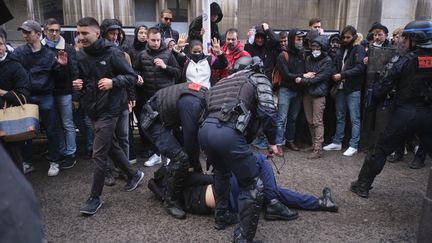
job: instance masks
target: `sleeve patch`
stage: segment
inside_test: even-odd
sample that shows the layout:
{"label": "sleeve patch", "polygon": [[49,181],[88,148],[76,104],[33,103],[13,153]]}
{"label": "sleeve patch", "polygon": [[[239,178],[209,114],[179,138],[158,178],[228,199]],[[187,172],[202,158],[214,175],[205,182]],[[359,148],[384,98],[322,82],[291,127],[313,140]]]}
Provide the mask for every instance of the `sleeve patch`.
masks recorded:
{"label": "sleeve patch", "polygon": [[418,65],[420,69],[425,69],[432,68],[432,56],[419,56],[418,59]]}

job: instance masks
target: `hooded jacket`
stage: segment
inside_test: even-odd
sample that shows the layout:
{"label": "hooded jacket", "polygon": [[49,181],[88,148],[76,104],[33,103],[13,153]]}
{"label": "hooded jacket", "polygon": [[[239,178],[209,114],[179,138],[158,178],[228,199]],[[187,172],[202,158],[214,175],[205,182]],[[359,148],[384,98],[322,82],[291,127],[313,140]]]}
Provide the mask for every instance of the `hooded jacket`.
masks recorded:
{"label": "hooded jacket", "polygon": [[[211,21],[211,39],[215,38],[220,39],[221,39],[217,23],[218,23],[222,20],[223,16],[223,14],[220,6],[215,2],[212,2],[210,6],[210,10],[211,16],[215,15],[219,16],[216,22]],[[197,40],[203,41],[202,38],[201,32],[202,26],[202,15],[200,15],[193,20],[189,26],[189,41],[196,39]]]}
{"label": "hooded jacket", "polygon": [[277,35],[270,29],[264,30],[262,26],[259,26],[256,30],[255,36],[259,35],[264,36],[264,43],[261,47],[255,43],[251,44],[246,42],[244,49],[252,56],[258,56],[263,61],[264,67],[264,74],[266,74],[269,79],[271,79],[273,70],[275,65],[277,55],[280,54],[274,50],[278,50],[279,44],[279,39]]}
{"label": "hooded jacket", "polygon": [[328,47],[328,41],[326,36],[319,36],[312,40],[312,43],[318,43],[321,48],[321,55],[315,58],[313,55],[308,55],[306,58],[306,72],[314,72],[316,73],[314,78],[302,78],[300,84],[304,87],[305,93],[309,94],[316,97],[323,97],[327,95],[328,91],[328,82],[330,79],[333,72],[333,66],[332,59],[327,55]]}
{"label": "hooded jacket", "polygon": [[217,81],[228,76],[236,61],[237,60],[242,57],[251,55],[248,52],[243,49],[243,44],[239,41],[238,40],[237,44],[233,50],[228,55],[227,51],[228,49],[227,44],[224,44],[221,49],[227,60],[228,64],[225,69],[217,69],[213,71],[213,76],[215,79]]}
{"label": "hooded jacket", "polygon": [[[344,82],[342,90],[345,94],[348,94],[356,91],[360,91],[363,83],[365,79],[365,75],[366,65],[362,62],[366,54],[364,47],[356,42],[356,40],[353,40],[352,43],[347,46],[342,45],[336,54],[334,61],[335,73],[340,73],[343,81]],[[347,54],[344,60],[343,59],[344,54],[347,49]],[[345,61],[344,67],[342,68],[343,61]]]}
{"label": "hooded jacket", "polygon": [[283,53],[280,53],[277,59],[276,64],[277,69],[280,73],[282,77],[282,81],[280,86],[283,87],[288,88],[293,91],[299,91],[300,86],[294,82],[297,77],[302,77],[305,72],[305,64],[304,55],[303,51],[296,48],[295,45],[295,38],[296,34],[299,29],[293,29],[289,31],[288,38],[288,43],[287,50],[282,50],[288,53],[288,62],[286,61]]}
{"label": "hooded jacket", "polygon": [[[153,96],[157,91],[161,89],[177,83],[181,75],[181,71],[176,59],[169,49],[165,45],[163,42],[158,50],[153,50],[147,45],[146,49],[139,54],[138,59],[137,70],[144,80],[142,91],[143,98],[146,100]],[[160,67],[155,66],[154,61],[157,58],[162,59],[167,66],[165,70]]]}
{"label": "hooded jacket", "polygon": [[[101,38],[90,46],[83,48],[78,52],[77,57],[79,68],[79,77],[84,81],[83,88],[83,97],[82,102],[85,110],[91,119],[95,120],[102,117],[118,117],[124,109],[123,104],[126,93],[126,88],[132,86],[137,78],[136,74],[126,60],[123,52],[117,47],[105,39]],[[103,78],[108,78],[112,79],[113,85],[112,89],[103,91],[98,88],[98,81]]]}

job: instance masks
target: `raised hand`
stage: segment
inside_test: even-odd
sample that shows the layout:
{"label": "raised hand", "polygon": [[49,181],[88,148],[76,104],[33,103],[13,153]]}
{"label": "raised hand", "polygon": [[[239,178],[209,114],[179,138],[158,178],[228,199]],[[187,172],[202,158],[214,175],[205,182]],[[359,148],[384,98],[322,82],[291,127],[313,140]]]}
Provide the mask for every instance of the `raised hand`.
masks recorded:
{"label": "raised hand", "polygon": [[218,39],[214,38],[212,40],[212,44],[211,48],[214,53],[218,55],[222,54],[220,43],[220,41]]}
{"label": "raised hand", "polygon": [[187,45],[190,44],[186,42],[188,37],[187,34],[183,33],[181,34],[180,35],[176,45],[177,49],[176,47],[177,50],[182,49]]}
{"label": "raised hand", "polygon": [[68,61],[67,57],[68,57],[67,53],[63,50],[60,50],[57,54],[57,55],[56,59],[59,64],[62,65],[67,65]]}

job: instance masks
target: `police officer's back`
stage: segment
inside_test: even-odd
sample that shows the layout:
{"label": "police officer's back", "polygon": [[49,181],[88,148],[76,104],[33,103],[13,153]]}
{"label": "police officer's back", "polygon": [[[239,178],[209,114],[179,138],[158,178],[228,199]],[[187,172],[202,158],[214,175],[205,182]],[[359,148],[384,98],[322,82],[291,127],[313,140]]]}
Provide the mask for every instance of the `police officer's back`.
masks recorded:
{"label": "police officer's back", "polygon": [[235,174],[241,189],[240,196],[238,200],[239,216],[239,225],[234,234],[234,242],[251,242],[255,236],[263,194],[263,186],[261,181],[258,177],[258,170],[255,158],[249,144],[253,139],[262,124],[271,145],[269,145],[273,152],[277,154],[277,148],[275,144],[276,122],[277,116],[273,102],[271,84],[267,77],[260,71],[262,67],[260,60],[251,65],[253,59],[249,57],[243,57],[238,60],[234,66],[234,71],[242,67],[247,67],[244,71],[239,71],[221,80],[206,93],[207,115],[199,132],[199,141],[214,169],[214,190],[216,202],[215,213],[215,229],[222,229],[235,222],[237,217],[231,214],[228,209],[229,201],[229,179],[231,172]]}

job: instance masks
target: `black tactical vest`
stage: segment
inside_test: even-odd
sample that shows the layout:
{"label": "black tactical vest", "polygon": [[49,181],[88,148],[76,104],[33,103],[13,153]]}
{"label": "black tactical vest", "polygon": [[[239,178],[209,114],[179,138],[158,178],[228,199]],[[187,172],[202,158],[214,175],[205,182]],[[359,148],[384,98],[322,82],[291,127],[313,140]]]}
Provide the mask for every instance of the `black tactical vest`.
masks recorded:
{"label": "black tactical vest", "polygon": [[409,60],[404,73],[398,85],[397,90],[396,98],[399,103],[403,103],[414,104],[420,107],[432,107],[432,54],[423,50],[419,50],[406,54]]}
{"label": "black tactical vest", "polygon": [[243,103],[247,109],[253,113],[255,113],[256,107],[256,102],[255,92],[256,88],[254,83],[250,80],[250,76],[254,74],[254,71],[243,71],[231,75],[219,81],[208,91],[206,95],[207,111],[208,117],[217,117],[219,120],[227,122],[228,121],[235,122],[240,114],[237,108],[240,103]]}
{"label": "black tactical vest", "polygon": [[160,90],[155,94],[157,107],[159,114],[160,119],[164,126],[169,127],[178,124],[179,119],[178,117],[177,102],[183,95],[187,94],[195,96],[199,98],[204,102],[204,97],[205,93],[208,89],[205,87],[198,84],[192,83],[183,83],[175,85]]}

